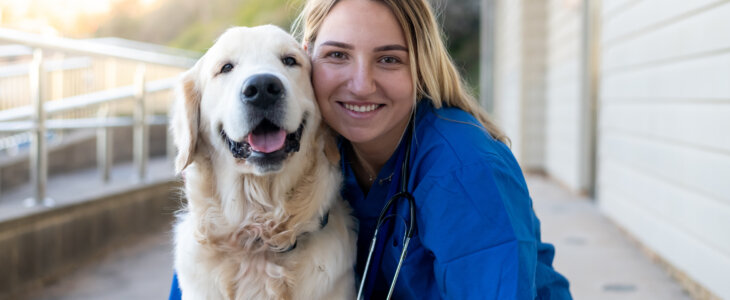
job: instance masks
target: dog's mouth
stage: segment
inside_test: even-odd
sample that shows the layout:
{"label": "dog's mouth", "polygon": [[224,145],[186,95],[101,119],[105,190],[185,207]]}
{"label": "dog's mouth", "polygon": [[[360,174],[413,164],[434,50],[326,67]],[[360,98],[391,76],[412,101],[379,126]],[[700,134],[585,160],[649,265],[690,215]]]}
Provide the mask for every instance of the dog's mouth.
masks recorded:
{"label": "dog's mouth", "polygon": [[220,133],[222,138],[235,158],[240,159],[275,157],[277,156],[282,157],[300,150],[300,142],[305,124],[304,120],[295,132],[289,133],[267,119],[263,119],[250,133],[246,135],[243,141],[235,141],[229,138],[221,126]]}

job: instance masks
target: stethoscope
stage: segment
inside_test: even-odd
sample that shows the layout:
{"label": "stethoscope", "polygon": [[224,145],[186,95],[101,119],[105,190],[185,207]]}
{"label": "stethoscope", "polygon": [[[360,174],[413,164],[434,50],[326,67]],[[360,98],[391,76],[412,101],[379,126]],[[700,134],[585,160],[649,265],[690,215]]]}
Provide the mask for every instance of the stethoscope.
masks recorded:
{"label": "stethoscope", "polygon": [[386,299],[390,299],[392,295],[403,262],[406,256],[409,243],[413,235],[415,227],[415,200],[412,194],[408,191],[407,187],[409,180],[409,157],[411,146],[411,141],[414,124],[414,115],[411,116],[405,136],[406,144],[405,155],[402,164],[400,183],[400,190],[386,202],[380,213],[370,246],[368,255],[358,291],[357,299],[361,300],[363,295],[364,287],[377,241],[378,233],[383,222],[394,215],[386,216],[392,205],[402,199],[407,199],[409,206],[409,221],[406,228],[406,233],[404,236],[403,247],[390,287],[388,294]]}

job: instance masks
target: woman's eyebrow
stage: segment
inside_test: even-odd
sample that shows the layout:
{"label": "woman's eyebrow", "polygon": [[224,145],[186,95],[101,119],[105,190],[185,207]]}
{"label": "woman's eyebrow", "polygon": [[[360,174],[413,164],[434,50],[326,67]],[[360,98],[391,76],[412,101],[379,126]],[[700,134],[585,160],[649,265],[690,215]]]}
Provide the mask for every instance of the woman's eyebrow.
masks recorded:
{"label": "woman's eyebrow", "polygon": [[388,45],[377,47],[372,50],[375,52],[385,51],[398,50],[408,52],[408,49],[404,46],[396,44],[391,44],[393,45]]}
{"label": "woman's eyebrow", "polygon": [[342,42],[332,41],[326,41],[319,45],[324,46],[324,45],[333,46],[346,49],[354,49],[354,46]]}

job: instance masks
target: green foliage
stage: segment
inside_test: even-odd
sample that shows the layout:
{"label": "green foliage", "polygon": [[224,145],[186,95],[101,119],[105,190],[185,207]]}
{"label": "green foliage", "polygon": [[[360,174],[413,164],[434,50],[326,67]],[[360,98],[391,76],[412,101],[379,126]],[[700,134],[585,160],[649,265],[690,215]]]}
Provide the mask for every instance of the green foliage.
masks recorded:
{"label": "green foliage", "polygon": [[[156,10],[139,16],[136,4],[139,0],[118,1],[115,16],[99,29],[96,36],[116,36],[136,40],[168,45],[173,47],[202,52],[206,51],[220,34],[230,27],[237,26],[253,26],[265,24],[275,24],[286,30],[290,29],[292,23],[306,0],[169,0]],[[479,0],[448,1],[444,0],[431,0],[434,4],[439,21],[443,25],[448,47],[453,58],[470,87],[477,87],[479,71]]]}
{"label": "green foliage", "polygon": [[211,46],[217,36],[230,27],[237,26],[255,26],[265,24],[274,24],[286,30],[288,30],[297,14],[300,9],[301,0],[269,0],[265,1],[255,0],[244,0],[240,1],[235,1],[233,6],[230,1],[226,1],[228,5],[217,5],[212,10],[213,14],[204,20],[197,20],[188,25],[180,34],[168,43],[169,46],[203,52]]}
{"label": "green foliage", "polygon": [[220,25],[217,26],[211,22],[207,23],[197,21],[192,23],[173,40],[167,44],[172,47],[190,50],[202,53],[206,51],[213,43],[216,33],[222,33],[222,30],[218,32]]}
{"label": "green foliage", "polygon": [[124,0],[116,3],[114,16],[99,28],[95,35],[96,37],[113,36],[152,43],[163,44],[173,47],[202,52],[208,49],[219,35],[229,27],[238,26],[253,26],[265,24],[274,24],[288,30],[292,22],[300,10],[304,0],[210,0],[206,1],[192,0],[168,0],[155,10],[141,15],[137,9],[137,0]]}

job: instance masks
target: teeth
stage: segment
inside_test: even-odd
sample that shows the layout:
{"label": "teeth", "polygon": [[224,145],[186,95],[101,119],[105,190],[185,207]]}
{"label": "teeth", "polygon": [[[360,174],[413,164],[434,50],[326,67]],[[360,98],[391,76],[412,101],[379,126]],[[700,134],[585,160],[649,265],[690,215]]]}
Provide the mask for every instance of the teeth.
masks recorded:
{"label": "teeth", "polygon": [[379,106],[378,104],[364,105],[354,105],[345,103],[344,105],[346,109],[357,112],[369,112],[374,110],[378,108]]}

